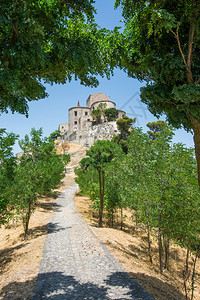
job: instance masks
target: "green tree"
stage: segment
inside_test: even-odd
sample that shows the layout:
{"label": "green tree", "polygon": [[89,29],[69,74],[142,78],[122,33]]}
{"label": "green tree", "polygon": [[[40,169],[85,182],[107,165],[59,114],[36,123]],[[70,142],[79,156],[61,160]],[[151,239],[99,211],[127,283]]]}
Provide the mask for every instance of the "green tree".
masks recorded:
{"label": "green tree", "polygon": [[105,119],[105,114],[106,104],[104,103],[100,103],[97,108],[97,109],[92,110],[91,114],[93,118],[94,119],[96,124],[98,124],[102,123],[102,119]]}
{"label": "green tree", "polygon": [[129,152],[128,151],[127,141],[131,131],[131,126],[135,123],[136,119],[137,118],[129,118],[128,116],[124,116],[123,118],[117,120],[117,127],[120,132],[120,134],[119,135],[115,135],[112,140],[120,145],[125,153]]}
{"label": "green tree", "polygon": [[122,174],[122,165],[124,161],[124,156],[123,152],[122,152],[119,157],[118,157],[112,161],[106,166],[105,177],[106,182],[105,189],[105,210],[107,214],[109,226],[114,227],[115,215],[116,211],[120,208],[121,220],[121,231],[123,227],[123,210],[126,206],[124,200],[123,202],[122,191],[123,191],[125,182]]}
{"label": "green tree", "polygon": [[100,200],[99,213],[99,227],[102,227],[103,213],[104,202],[105,184],[105,171],[106,165],[112,161],[120,152],[120,149],[116,143],[110,141],[104,140],[100,140],[94,143],[94,144],[86,153],[88,157],[85,158],[81,160],[80,164],[82,168],[87,168],[88,166],[92,166],[98,171],[99,189]]}
{"label": "green tree", "polygon": [[18,137],[16,134],[12,133],[6,133],[5,129],[0,129],[0,226],[9,220],[10,215],[11,217],[12,211],[12,193],[14,178],[14,171],[16,167],[17,163],[17,160],[13,153],[13,146],[15,143]]}
{"label": "green tree", "polygon": [[47,96],[45,89],[44,83],[59,83],[63,84],[72,80],[73,77],[81,83],[87,86],[95,86],[99,83],[95,75],[109,75],[109,67],[105,60],[101,41],[104,35],[103,31],[99,30],[94,21],[93,15],[95,11],[93,4],[94,0],[76,0],[70,1],[54,0],[50,1],[42,0],[22,0],[16,1],[6,0],[2,0],[0,4],[1,15],[0,18],[0,67],[1,71],[0,80],[0,112],[6,112],[10,109],[12,113],[17,112],[23,114],[28,115],[28,102],[34,100],[38,100]]}
{"label": "green tree", "polygon": [[122,35],[115,32],[111,42],[117,65],[127,72],[128,76],[136,78],[142,81],[145,80],[148,84],[141,89],[141,100],[146,103],[150,111],[157,117],[165,113],[168,121],[176,128],[184,127],[188,131],[193,130],[194,134],[194,138],[195,150],[198,168],[198,178],[200,187],[200,79],[200,58],[199,54],[200,48],[200,8],[199,1],[188,1],[184,0],[176,1],[146,1],[124,0],[117,0],[114,5],[117,7],[121,5],[125,28]]}
{"label": "green tree", "polygon": [[120,138],[124,140],[128,140],[128,137],[130,133],[131,126],[135,123],[136,119],[135,117],[134,119],[127,117],[129,116],[124,116],[124,117],[118,120],[117,121],[117,127],[120,132]]}
{"label": "green tree", "polygon": [[150,262],[152,262],[151,245],[151,241],[150,234],[152,229],[155,224],[153,217],[156,216],[151,212],[154,208],[156,201],[156,193],[157,189],[154,183],[153,178],[155,173],[154,169],[155,155],[150,149],[148,134],[143,133],[141,128],[133,128],[130,134],[128,141],[128,153],[125,157],[126,164],[124,164],[123,169],[123,176],[125,184],[123,191],[124,196],[127,206],[133,211],[135,216],[136,224],[141,223],[145,224],[147,229],[148,245],[148,250]]}
{"label": "green tree", "polygon": [[185,148],[182,144],[171,144],[173,132],[171,126],[165,126],[155,140],[154,143],[149,143],[149,139],[147,134],[142,133],[141,129],[133,128],[129,140],[129,151],[125,158],[128,162],[124,166],[123,178],[126,183],[125,187],[123,191],[127,200],[127,204],[130,208],[135,210],[137,221],[147,225],[149,255],[152,262],[151,249],[150,232],[154,232],[157,236],[159,253],[160,271],[162,273],[164,267],[169,268],[169,241],[171,240],[195,253],[193,245],[198,245],[199,229],[199,211],[198,207],[200,202],[198,187],[196,167],[196,162],[194,158],[194,150]]}
{"label": "green tree", "polygon": [[119,111],[115,108],[109,108],[105,109],[105,115],[106,117],[108,122],[113,121],[115,121],[118,117]]}
{"label": "green tree", "polygon": [[[113,227],[114,225],[114,217],[116,209],[120,208],[121,210],[122,221],[121,228],[123,225],[123,212],[124,204],[122,200],[121,194],[121,190],[125,187],[121,184],[123,180],[118,180],[121,176],[121,169],[120,165],[123,159],[123,153],[121,151],[120,160],[116,157],[105,165],[105,175],[104,180],[105,178],[104,199],[104,214],[106,211],[106,216],[108,220],[109,225]],[[90,157],[82,159],[81,163],[81,168],[76,168],[75,171],[76,176],[75,180],[78,184],[80,188],[82,193],[86,195],[93,201],[92,208],[98,212],[100,208],[99,185],[99,177],[97,169],[90,163],[92,163]]]}
{"label": "green tree", "polygon": [[20,146],[23,151],[23,154],[17,167],[16,168],[14,173],[15,177],[15,195],[17,199],[16,204],[16,210],[21,215],[24,227],[25,237],[27,236],[29,222],[31,215],[34,210],[36,202],[39,196],[42,196],[47,194],[59,184],[64,176],[64,166],[69,162],[70,158],[68,154],[61,155],[57,155],[52,137],[56,134],[51,134],[49,138],[43,138],[42,128],[38,130],[32,129],[30,133],[30,138],[27,134],[24,139],[19,142]]}
{"label": "green tree", "polygon": [[151,142],[155,141],[157,137],[158,137],[160,133],[167,125],[168,124],[164,121],[158,120],[160,121],[152,122],[147,123],[147,128],[148,126],[150,130],[148,131],[147,132],[149,136],[149,138]]}
{"label": "green tree", "polygon": [[100,202],[99,199],[99,187],[98,172],[91,164],[90,166],[90,161],[86,161],[84,158],[81,163],[81,168],[77,167],[76,169],[75,167],[75,175],[76,173],[75,181],[79,186],[80,189],[83,194],[87,196],[93,201],[93,205],[92,206],[95,211],[99,211]]}

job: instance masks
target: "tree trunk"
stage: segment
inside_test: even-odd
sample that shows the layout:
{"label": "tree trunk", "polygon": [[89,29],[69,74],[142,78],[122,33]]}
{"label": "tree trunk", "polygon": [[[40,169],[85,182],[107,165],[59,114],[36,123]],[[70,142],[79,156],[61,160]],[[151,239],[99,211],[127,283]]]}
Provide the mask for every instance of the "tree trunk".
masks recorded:
{"label": "tree trunk", "polygon": [[29,201],[28,210],[25,217],[24,232],[24,237],[26,238],[28,230],[29,223],[31,214],[31,204]]}
{"label": "tree trunk", "polygon": [[121,206],[121,231],[123,228],[123,208]]}
{"label": "tree trunk", "polygon": [[199,189],[200,187],[200,122],[195,118],[190,115],[190,118],[193,128],[194,133],[193,140],[194,138],[195,152],[197,164],[198,177]]}
{"label": "tree trunk", "polygon": [[194,294],[195,285],[194,287],[195,281],[195,274],[196,264],[199,252],[198,254],[198,250],[195,256],[193,268],[192,275],[192,284],[191,288],[192,292],[191,296],[191,300],[193,300]]}
{"label": "tree trunk", "polygon": [[186,299],[188,299],[187,283],[187,281],[189,277],[189,251],[187,248],[187,253],[186,258],[185,267],[183,275],[184,279],[183,277],[184,281],[184,286]]}
{"label": "tree trunk", "polygon": [[151,246],[150,231],[150,227],[151,226],[147,225],[147,231],[148,245],[148,250],[150,263],[153,263],[152,254],[151,250]]}
{"label": "tree trunk", "polygon": [[112,224],[112,228],[114,228],[114,211],[112,209],[112,213],[111,217],[112,219],[111,220]]}
{"label": "tree trunk", "polygon": [[104,172],[102,172],[102,180],[101,177],[101,169],[98,169],[99,176],[99,180],[100,194],[100,203],[99,218],[99,227],[102,227],[103,213],[103,208],[104,192]]}
{"label": "tree trunk", "polygon": [[99,187],[100,199],[99,214],[99,227],[102,227],[102,212],[101,208],[102,198],[102,184],[101,175],[101,171],[102,170],[98,169],[99,179]]}
{"label": "tree trunk", "polygon": [[159,261],[160,271],[161,275],[163,271],[163,263],[162,259],[163,253],[162,238],[162,233],[159,227],[158,236],[158,243],[159,257]]}
{"label": "tree trunk", "polygon": [[151,243],[150,230],[149,217],[149,213],[147,208],[145,211],[145,212],[147,220],[147,230],[148,246],[148,250],[150,263],[153,263],[152,254],[151,247]]}
{"label": "tree trunk", "polygon": [[161,223],[161,219],[162,217],[160,212],[159,218],[159,222],[158,235],[158,242],[159,258],[160,272],[162,275],[163,269],[163,263],[162,259],[163,253],[162,238],[162,231],[160,227]]}
{"label": "tree trunk", "polygon": [[135,212],[135,225],[137,229],[138,224],[138,220],[137,209]]}
{"label": "tree trunk", "polygon": [[169,271],[169,256],[170,242],[168,238],[166,239],[164,236],[164,242],[165,256],[165,263],[164,267]]}
{"label": "tree trunk", "polygon": [[189,268],[189,249],[187,249],[186,261],[185,268],[186,278],[188,276]]}

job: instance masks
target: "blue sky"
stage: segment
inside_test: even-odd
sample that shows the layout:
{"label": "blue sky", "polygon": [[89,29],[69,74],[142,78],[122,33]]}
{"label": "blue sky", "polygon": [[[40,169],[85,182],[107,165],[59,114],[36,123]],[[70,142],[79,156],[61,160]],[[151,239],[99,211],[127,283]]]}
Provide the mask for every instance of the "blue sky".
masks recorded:
{"label": "blue sky", "polygon": [[[101,92],[109,95],[111,100],[117,104],[117,108],[125,110],[128,116],[137,118],[137,126],[143,127],[145,131],[147,130],[146,123],[158,120],[153,115],[149,113],[145,105],[140,102],[139,94],[141,86],[146,85],[135,79],[128,78],[124,71],[116,70],[113,77],[109,81],[105,78],[99,78],[99,84],[98,88],[91,88],[83,86],[82,87],[78,81],[73,81],[64,85],[47,85],[48,98],[37,101],[30,102],[29,109],[29,118],[19,114],[2,114],[0,117],[0,128],[6,128],[7,132],[14,132],[20,135],[20,138],[23,138],[25,134],[29,133],[32,127],[37,129],[41,127],[43,128],[44,135],[48,135],[52,132],[57,129],[59,124],[68,122],[68,109],[73,106],[77,105],[78,100],[80,101],[80,105],[84,106],[89,95],[97,92]],[[121,19],[122,19],[120,10],[114,10],[114,0],[96,0],[96,6],[97,10],[96,21],[101,27],[105,27],[111,29],[115,26],[122,26]],[[187,134],[184,130],[177,130],[173,142],[183,142],[188,147],[193,147],[193,139],[191,134]],[[18,144],[14,148],[15,153],[20,151]],[[162,118],[164,121],[164,116]]]}

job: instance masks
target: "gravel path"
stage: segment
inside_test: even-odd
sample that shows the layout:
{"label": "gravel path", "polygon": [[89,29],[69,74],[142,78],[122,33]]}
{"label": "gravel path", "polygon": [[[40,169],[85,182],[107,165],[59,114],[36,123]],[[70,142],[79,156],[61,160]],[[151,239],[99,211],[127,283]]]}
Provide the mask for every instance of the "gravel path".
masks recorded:
{"label": "gravel path", "polygon": [[35,293],[32,300],[45,299],[53,299],[57,300],[66,299],[74,300],[91,299],[140,299],[153,300],[154,298],[149,295],[134,281],[133,281],[107,249],[94,235],[88,226],[76,210],[73,200],[73,196],[77,189],[77,184],[65,190],[58,199],[56,204],[57,210],[50,223],[42,259],[35,289]]}

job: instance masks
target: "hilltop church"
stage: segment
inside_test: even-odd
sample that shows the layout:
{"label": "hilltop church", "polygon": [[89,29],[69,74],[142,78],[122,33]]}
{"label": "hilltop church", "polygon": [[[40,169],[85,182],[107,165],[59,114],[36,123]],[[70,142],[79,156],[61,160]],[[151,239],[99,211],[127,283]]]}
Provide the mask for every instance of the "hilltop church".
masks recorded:
{"label": "hilltop church", "polygon": [[[100,103],[103,103],[105,106],[105,108],[116,108],[116,104],[112,101],[111,101],[109,96],[103,93],[99,92],[100,93],[91,94],[86,101],[86,107],[80,106],[79,101],[77,106],[69,108],[68,113],[68,123],[60,124],[59,129],[61,133],[61,138],[62,140],[80,144],[83,145],[92,145],[96,140],[100,140],[105,139],[111,140],[114,134],[118,134],[119,133],[117,129],[116,121],[109,122],[105,121],[98,125],[94,125],[94,120],[91,114],[92,111],[97,109]],[[125,112],[121,110],[118,110],[118,119],[122,118],[125,114]]]}

